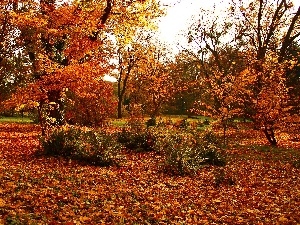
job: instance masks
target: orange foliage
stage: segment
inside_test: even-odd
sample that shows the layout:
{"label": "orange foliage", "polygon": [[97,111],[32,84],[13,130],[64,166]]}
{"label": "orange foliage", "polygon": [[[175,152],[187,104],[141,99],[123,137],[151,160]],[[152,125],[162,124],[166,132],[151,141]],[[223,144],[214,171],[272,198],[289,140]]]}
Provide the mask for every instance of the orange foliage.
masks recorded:
{"label": "orange foliage", "polygon": [[74,89],[74,92],[67,93],[68,98],[66,105],[67,105],[66,114],[66,121],[69,123],[73,123],[90,126],[91,125],[103,125],[106,118],[110,117],[115,114],[116,108],[116,100],[113,95],[112,85],[107,83],[101,80],[92,80],[94,81],[89,81],[89,85],[84,86],[80,88]]}

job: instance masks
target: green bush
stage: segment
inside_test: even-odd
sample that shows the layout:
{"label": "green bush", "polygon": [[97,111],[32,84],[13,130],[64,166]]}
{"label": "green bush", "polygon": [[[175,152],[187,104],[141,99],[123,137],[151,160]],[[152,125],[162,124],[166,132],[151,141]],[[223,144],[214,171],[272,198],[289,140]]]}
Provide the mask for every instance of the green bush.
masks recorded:
{"label": "green bush", "polygon": [[148,131],[151,132],[151,135],[155,141],[154,140],[153,147],[154,151],[155,151],[158,153],[164,154],[165,150],[170,144],[169,142],[170,138],[174,133],[169,129],[164,128],[166,127],[157,127],[154,129]]}
{"label": "green bush", "polygon": [[15,216],[9,215],[8,215],[5,220],[5,224],[8,225],[20,225],[25,224],[25,221],[24,223],[18,215]]}
{"label": "green bush", "polygon": [[141,117],[135,116],[131,116],[128,120],[125,126],[126,128],[132,132],[136,133],[143,132],[145,128],[145,124],[143,118]]}
{"label": "green bush", "polygon": [[59,127],[61,128],[56,128],[52,130],[52,131],[48,136],[40,138],[40,142],[42,150],[42,151],[45,155],[58,156],[63,156],[67,157],[72,155],[75,151],[77,151],[80,147],[79,139],[81,134],[80,130],[70,127],[71,128],[63,127]]}
{"label": "green bush", "polygon": [[148,121],[147,119],[146,126],[148,127],[152,126],[156,126],[156,119],[157,118],[154,117],[150,118]]}
{"label": "green bush", "polygon": [[[145,128],[145,124],[143,118],[138,116],[131,116],[127,122],[125,127],[121,130],[123,131],[117,133],[117,140],[127,149],[139,152],[147,151],[151,151],[153,150],[153,146],[155,142],[154,138],[151,133],[150,130]],[[151,121],[151,123],[155,122],[156,124],[156,121]]]}
{"label": "green bush", "polygon": [[120,132],[118,134],[118,140],[125,148],[139,152],[146,151],[152,151],[155,141],[155,139],[151,132],[147,130],[141,130],[138,132],[134,130],[130,130],[125,128]]}
{"label": "green bush", "polygon": [[213,146],[220,148],[222,144],[222,142],[218,136],[212,131],[211,130],[207,130],[201,134],[201,138],[200,140],[204,146],[205,147],[208,149]]}
{"label": "green bush", "polygon": [[224,157],[221,155],[219,150],[217,149],[206,149],[208,150],[204,150],[201,154],[201,156],[203,160],[202,164],[205,164],[219,166],[224,166],[226,165],[226,161]]}
{"label": "green bush", "polygon": [[100,133],[91,131],[86,132],[82,133],[81,140],[82,140],[81,147],[74,153],[78,154],[74,157],[80,160],[85,161],[91,164],[102,166],[108,166],[116,163],[116,160],[120,158],[117,153],[119,151],[120,147],[117,141],[115,136],[112,134],[107,134],[103,132]]}
{"label": "green bush", "polygon": [[173,174],[177,174],[182,175],[190,173],[197,170],[205,165],[224,166],[226,163],[225,157],[221,153],[221,148],[219,144],[218,139],[212,132],[206,132],[202,135],[195,133],[182,132],[180,133],[172,134],[168,134],[164,137],[161,136],[156,139],[157,141],[155,147],[155,149],[163,153],[165,159],[164,164],[165,170]]}
{"label": "green bush", "polygon": [[47,137],[42,137],[40,140],[42,153],[46,155],[67,157],[95,165],[106,166],[116,163],[119,156],[117,153],[119,146],[115,136],[111,134],[107,134],[103,132],[99,133],[92,130],[85,131],[78,128],[70,127],[62,127],[54,129]]}
{"label": "green bush", "polygon": [[178,121],[177,121],[175,125],[174,126],[178,128],[185,129],[187,129],[189,125],[189,121],[188,123],[187,119],[183,119]]}
{"label": "green bush", "polygon": [[165,168],[167,172],[171,172],[173,174],[177,174],[182,175],[189,172],[192,168],[196,159],[193,155],[193,147],[190,145],[189,140],[185,139],[185,137],[181,136],[171,136],[165,146]]}
{"label": "green bush", "polygon": [[206,118],[203,122],[203,125],[210,125],[210,121],[207,119]]}
{"label": "green bush", "polygon": [[201,137],[198,141],[197,145],[201,146],[202,151],[201,152],[201,157],[204,159],[203,163],[206,164],[218,166],[225,166],[226,162],[225,158],[224,157],[220,152],[221,147],[222,145],[219,137],[217,137],[215,133],[211,131],[207,131],[203,133]]}

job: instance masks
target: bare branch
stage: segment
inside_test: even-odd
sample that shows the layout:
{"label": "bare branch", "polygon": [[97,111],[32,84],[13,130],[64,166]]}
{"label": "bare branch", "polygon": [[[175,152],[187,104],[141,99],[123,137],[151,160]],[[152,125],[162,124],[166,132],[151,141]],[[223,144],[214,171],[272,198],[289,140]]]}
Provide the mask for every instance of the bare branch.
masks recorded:
{"label": "bare branch", "polygon": [[291,36],[292,32],[294,29],[295,25],[299,18],[300,14],[300,6],[299,6],[297,11],[294,16],[287,32],[284,38],[280,51],[279,62],[283,61],[287,49],[298,36],[300,36],[300,32],[299,32],[295,35],[292,38]]}

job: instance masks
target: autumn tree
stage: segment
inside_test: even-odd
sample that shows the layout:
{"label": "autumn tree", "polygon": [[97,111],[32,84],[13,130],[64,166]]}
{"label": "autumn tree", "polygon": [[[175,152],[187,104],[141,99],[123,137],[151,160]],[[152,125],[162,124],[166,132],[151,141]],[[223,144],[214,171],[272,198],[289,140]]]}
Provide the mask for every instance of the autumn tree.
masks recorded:
{"label": "autumn tree", "polygon": [[168,57],[169,53],[165,47],[164,48],[162,44],[158,44],[154,42],[149,42],[147,46],[144,46],[144,52],[143,54],[147,57],[142,58],[135,73],[135,78],[134,76],[131,98],[135,99],[134,101],[143,105],[143,108],[147,114],[154,118],[160,114],[162,108],[174,95],[176,89],[174,85],[174,80],[171,75],[171,71],[172,69],[170,61]]}
{"label": "autumn tree", "polygon": [[233,1],[229,8],[227,17],[223,18],[213,17],[212,14],[205,16],[202,15],[198,22],[194,25],[189,37],[192,42],[198,46],[198,52],[194,54],[200,59],[199,62],[203,62],[202,67],[208,66],[212,69],[209,73],[203,72],[204,77],[201,82],[208,84],[207,88],[210,101],[214,103],[211,110],[216,111],[212,114],[220,116],[223,124],[228,119],[236,115],[242,115],[248,117],[254,122],[255,126],[261,128],[269,142],[273,145],[277,144],[274,130],[286,115],[287,103],[287,98],[285,76],[288,65],[294,64],[293,60],[286,60],[286,53],[295,39],[299,36],[299,27],[297,26],[299,18],[299,8],[294,9],[292,3],[284,0],[275,2],[260,0],[258,4],[253,1],[246,3],[242,1]]}
{"label": "autumn tree", "polygon": [[122,107],[124,103],[124,99],[126,95],[130,95],[128,87],[132,87],[132,82],[137,79],[136,77],[139,73],[140,68],[142,68],[143,64],[150,61],[152,57],[148,53],[148,43],[150,40],[151,36],[144,31],[142,31],[138,37],[137,37],[129,43],[124,45],[124,43],[122,44],[123,39],[119,42],[117,42],[116,46],[116,50],[115,57],[116,55],[115,71],[116,71],[114,75],[117,80],[117,87],[118,107],[117,114],[118,118],[122,118]]}
{"label": "autumn tree", "polygon": [[200,68],[199,61],[189,50],[183,50],[176,55],[175,56],[175,60],[170,65],[172,69],[170,72],[173,80],[175,81],[174,85],[177,90],[173,98],[168,105],[168,113],[182,114],[186,114],[191,115],[192,111],[195,101],[199,100],[200,95],[201,96],[203,89],[199,86],[197,82],[199,78]]}
{"label": "autumn tree", "polygon": [[11,93],[13,93],[16,86],[22,83],[26,77],[27,69],[26,63],[28,62],[20,50],[22,46],[19,46],[17,36],[17,28],[13,21],[12,13],[19,11],[24,11],[26,8],[25,3],[28,1],[1,1],[0,6],[0,70],[0,101],[2,102],[10,97]]}
{"label": "autumn tree", "polygon": [[18,10],[17,5],[17,1],[7,0],[5,1],[1,1],[0,6],[0,59],[0,65],[1,71],[0,69],[1,74],[4,73],[5,67],[9,67],[6,64],[8,60],[12,57],[14,49],[15,51],[16,49],[16,37],[15,33],[16,29],[15,25],[13,23],[11,13],[17,10]]}
{"label": "autumn tree", "polygon": [[[31,10],[21,13],[17,12],[13,14],[13,20],[19,31],[18,41],[23,45],[23,52],[27,53],[31,64],[32,81],[28,83],[26,87],[19,90],[15,97],[16,104],[35,102],[33,105],[37,108],[40,122],[43,128],[48,117],[51,124],[64,124],[64,102],[63,93],[65,88],[74,88],[76,81],[80,80],[84,74],[87,81],[100,74],[103,69],[98,66],[97,71],[86,68],[91,68],[98,64],[96,53],[91,60],[86,60],[88,53],[93,54],[94,52],[98,53],[97,48],[101,45],[101,41],[96,39],[92,35],[94,30],[101,29],[102,24],[107,20],[109,11],[106,10],[112,7],[109,0],[103,14],[96,10],[95,15],[89,15],[94,16],[95,22],[92,27],[88,22],[87,8],[84,8],[79,5],[67,4],[59,6],[53,1],[42,1],[33,3]],[[80,29],[72,29],[80,25]]]}
{"label": "autumn tree", "polygon": [[277,141],[275,135],[275,128],[282,128],[282,122],[287,122],[288,97],[286,83],[286,73],[288,68],[294,67],[296,63],[295,59],[288,58],[287,54],[293,43],[300,35],[299,24],[300,6],[294,7],[291,1],[282,0],[274,2],[263,0],[257,1],[246,2],[240,1],[234,1],[231,6],[232,15],[237,19],[235,32],[239,41],[247,52],[248,68],[244,73],[253,80],[246,90],[246,94],[244,97],[248,110],[248,116],[261,128],[271,145],[277,145]]}
{"label": "autumn tree", "polygon": [[80,88],[66,91],[65,95],[66,99],[66,106],[65,113],[66,121],[70,124],[74,124],[88,126],[100,126],[105,125],[105,119],[109,117],[115,113],[116,107],[117,102],[114,95],[112,94],[113,88],[111,84],[102,80],[91,80],[87,86],[83,84]]}
{"label": "autumn tree", "polygon": [[117,67],[118,71],[117,77],[117,93],[118,101],[117,116],[118,118],[122,118],[122,108],[125,95],[127,88],[132,76],[133,70],[134,72],[134,67],[136,67],[138,62],[142,56],[139,53],[137,44],[133,47],[131,46],[124,49],[120,47],[117,51],[118,61]]}
{"label": "autumn tree", "polygon": [[[20,32],[18,39],[24,47],[23,51],[27,53],[32,65],[31,70],[33,77],[33,81],[15,95],[15,100],[16,104],[26,103],[31,104],[38,109],[40,119],[42,126],[46,118],[49,118],[51,123],[60,124],[64,123],[64,102],[65,90],[70,90],[78,94],[84,94],[74,91],[79,89],[83,90],[90,90],[81,86],[93,83],[106,73],[109,57],[104,50],[108,28],[104,28],[106,23],[113,27],[113,22],[107,22],[110,20],[115,20],[116,24],[121,23],[120,19],[121,15],[129,10],[133,10],[137,6],[150,3],[147,1],[112,2],[111,0],[103,1],[79,1],[67,3],[60,5],[54,1],[41,1],[32,3],[32,9],[23,13],[16,12],[12,15],[15,24]],[[98,82],[99,88],[104,90],[111,91],[104,82]],[[48,114],[45,118],[44,113]]]}
{"label": "autumn tree", "polygon": [[218,119],[218,120],[223,128],[224,140],[225,143],[226,131],[230,122],[234,118],[240,115],[240,111],[241,97],[237,88],[240,81],[238,75],[245,67],[245,62],[241,46],[237,44],[235,35],[231,35],[233,25],[234,25],[230,18],[225,18],[221,24],[218,14],[214,18],[210,11],[203,10],[200,18],[191,28],[189,34],[189,41],[193,46],[193,50],[186,50],[199,68],[199,71],[194,85],[199,89],[200,93],[199,97],[195,103],[193,111],[195,113],[212,117]]}
{"label": "autumn tree", "polygon": [[295,65],[291,65],[291,67],[287,69],[286,76],[287,87],[288,87],[290,99],[289,105],[293,107],[291,109],[290,111],[291,115],[296,116],[300,114],[300,62],[300,47],[299,42],[294,42],[291,46],[286,55],[287,59],[292,60],[291,62],[295,63]]}
{"label": "autumn tree", "polygon": [[115,65],[117,83],[118,87],[117,92],[118,102],[117,117],[122,118],[122,108],[128,85],[133,75],[134,67],[136,67],[139,61],[143,58],[148,57],[143,53],[145,44],[151,36],[150,34],[156,27],[156,23],[154,19],[163,15],[164,11],[160,7],[159,3],[153,0],[149,0],[142,4],[136,5],[136,7],[129,8],[126,13],[115,11],[113,13],[121,22],[114,26],[114,28],[111,32],[115,39],[114,56],[117,62]]}

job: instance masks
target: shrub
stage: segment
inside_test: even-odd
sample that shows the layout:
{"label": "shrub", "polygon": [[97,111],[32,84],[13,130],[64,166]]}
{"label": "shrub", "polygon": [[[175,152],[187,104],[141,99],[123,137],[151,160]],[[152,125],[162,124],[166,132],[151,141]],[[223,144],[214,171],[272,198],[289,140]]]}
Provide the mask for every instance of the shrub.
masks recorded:
{"label": "shrub", "polygon": [[214,147],[219,148],[221,148],[222,144],[221,144],[222,142],[218,136],[212,131],[211,130],[207,130],[200,135],[200,139],[197,140],[200,141],[204,147],[204,148],[209,149],[213,149]]}
{"label": "shrub", "polygon": [[177,174],[182,175],[190,172],[191,168],[196,160],[196,158],[194,158],[193,153],[192,154],[193,149],[188,140],[186,139],[182,136],[171,136],[168,142],[165,146],[165,169],[173,174]]}
{"label": "shrub", "polygon": [[155,143],[154,138],[151,133],[150,130],[145,128],[145,124],[142,117],[136,116],[131,116],[126,125],[122,130],[122,131],[117,134],[117,139],[125,148],[139,152],[146,151],[152,151],[153,149],[154,141]]}
{"label": "shrub", "polygon": [[166,129],[165,127],[157,127],[157,128],[150,130],[152,136],[155,141],[154,140],[153,148],[156,152],[164,154],[166,148],[170,145],[169,140],[170,142],[170,137],[173,135],[170,129]]}
{"label": "shrub", "polygon": [[126,148],[130,150],[139,151],[137,152],[146,151],[152,151],[155,141],[154,137],[150,131],[146,130],[142,130],[137,132],[136,130],[130,130],[125,128],[120,132],[118,134],[118,141]]}
{"label": "shrub", "polygon": [[59,127],[61,128],[56,128],[52,130],[52,132],[45,137],[41,137],[40,140],[42,151],[45,155],[58,156],[71,156],[74,151],[78,148],[80,144],[78,143],[80,135],[80,131],[78,129],[63,127]]}
{"label": "shrub", "polygon": [[203,133],[197,144],[201,147],[202,151],[201,152],[201,156],[204,160],[203,163],[206,164],[218,166],[225,166],[226,162],[226,161],[225,157],[221,154],[221,150],[220,152],[222,146],[220,138],[213,132],[209,130]]}
{"label": "shrub", "polygon": [[151,118],[146,122],[146,126],[148,127],[152,126],[156,126],[156,119],[157,118],[153,117]]}
{"label": "shrub", "polygon": [[203,122],[203,125],[210,125],[210,121],[207,119],[206,118]]}
{"label": "shrub", "polygon": [[80,160],[85,161],[91,164],[102,166],[108,166],[116,163],[116,160],[119,159],[119,155],[117,153],[120,147],[117,141],[115,136],[112,134],[107,134],[103,132],[100,133],[92,131],[89,131],[82,133],[82,143],[80,148],[74,153],[77,154],[75,158]]}
{"label": "shrub", "polygon": [[99,133],[92,130],[82,130],[78,128],[70,127],[61,127],[53,130],[48,137],[44,137],[40,139],[42,153],[47,155],[56,156],[61,156],[70,158],[96,165],[107,166],[115,163],[119,159],[119,155],[117,153],[119,146],[117,142],[115,137],[111,134],[107,134],[103,132]]}
{"label": "shrub", "polygon": [[177,128],[186,129],[187,129],[189,125],[189,121],[188,123],[187,119],[184,119],[177,121],[174,126]]}
{"label": "shrub", "polygon": [[163,138],[159,140],[156,144],[155,148],[163,152],[165,159],[164,166],[167,171],[173,174],[177,174],[181,175],[190,173],[197,170],[205,165],[223,166],[226,164],[225,157],[221,154],[220,147],[217,137],[211,132],[206,132],[201,136],[197,133],[191,133],[183,132],[181,133],[167,135]]}
{"label": "shrub", "polygon": [[131,116],[128,120],[125,126],[126,128],[132,132],[136,133],[143,132],[145,129],[145,125],[144,121],[142,117],[135,116]]}
{"label": "shrub", "polygon": [[221,155],[219,150],[218,149],[214,149],[215,147],[208,149],[203,151],[201,155],[201,156],[203,160],[202,164],[206,164],[218,166],[224,166],[226,165],[226,161],[224,157]]}
{"label": "shrub", "polygon": [[18,215],[14,216],[15,215],[8,215],[5,220],[5,224],[10,225],[20,225],[24,224],[24,223]]}

